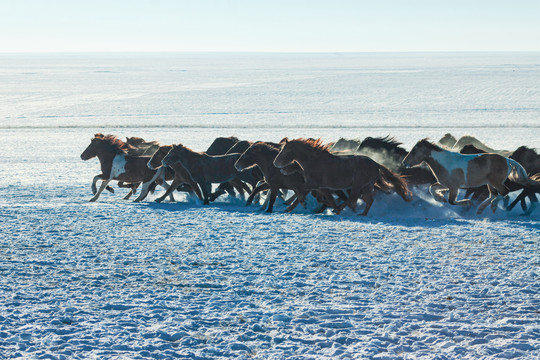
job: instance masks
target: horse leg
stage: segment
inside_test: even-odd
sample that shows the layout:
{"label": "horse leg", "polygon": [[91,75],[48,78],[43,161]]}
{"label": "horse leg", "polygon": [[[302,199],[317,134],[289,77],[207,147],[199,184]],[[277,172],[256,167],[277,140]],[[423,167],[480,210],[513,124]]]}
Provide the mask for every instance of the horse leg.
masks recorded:
{"label": "horse leg", "polygon": [[127,200],[134,194],[135,194],[137,189],[140,184],[141,183],[133,183],[135,184],[131,184],[130,190],[127,195],[122,199]]}
{"label": "horse leg", "polygon": [[108,179],[103,181],[99,189],[96,193],[94,197],[90,199],[90,202],[94,202],[98,199],[100,195],[109,183],[111,180],[112,179]]}
{"label": "horse leg", "polygon": [[294,191],[294,193],[290,198],[289,200],[294,198],[294,201],[287,207],[285,211],[288,212],[290,212],[295,209],[298,205],[299,204],[304,202],[304,195],[296,191]]}
{"label": "horse leg", "polygon": [[155,182],[159,184],[164,187],[163,183],[167,183],[163,180],[164,176],[165,169],[166,168],[162,167],[157,170],[152,178],[148,181],[143,183],[143,185],[141,191],[139,195],[134,201],[135,202],[139,202],[143,200],[147,196],[149,191],[150,191],[150,186]]}
{"label": "horse leg", "polygon": [[538,201],[538,200],[534,192],[531,191],[529,195],[529,197],[531,204],[528,210],[523,213],[523,215],[528,216],[533,212],[537,205]]}
{"label": "horse leg", "polygon": [[433,183],[435,184],[430,185],[429,190],[430,193],[435,200],[441,202],[446,202],[446,200],[443,195],[439,193],[443,191],[448,191],[448,189],[439,183]]}
{"label": "horse leg", "polygon": [[472,204],[471,200],[469,199],[465,199],[457,201],[456,200],[458,193],[459,188],[450,188],[449,190],[448,201],[451,205],[466,206],[471,206]]}
{"label": "horse leg", "polygon": [[490,195],[487,199],[482,202],[478,208],[477,213],[477,215],[481,214],[484,210],[492,201],[496,196],[495,188],[494,190],[491,186],[492,185],[488,185],[488,188]]}
{"label": "horse leg", "polygon": [[510,211],[520,202],[521,202],[522,208],[525,212],[526,208],[523,208],[523,200],[525,199],[526,195],[526,191],[524,188],[522,191],[510,205],[506,207],[507,212],[508,211]]}
{"label": "horse leg", "polygon": [[269,201],[268,207],[266,211],[266,212],[271,213],[273,210],[273,206],[275,202],[279,189],[275,188],[270,188]]}
{"label": "horse leg", "polygon": [[204,182],[199,184],[201,188],[203,197],[203,203],[204,205],[208,205],[210,202],[211,184],[211,183]]}
{"label": "horse leg", "polygon": [[142,186],[141,191],[139,195],[134,201],[135,202],[139,202],[143,200],[147,195],[149,191],[151,185],[154,181],[154,179],[151,180],[146,182],[142,184]]}
{"label": "horse leg", "polygon": [[491,207],[494,214],[495,212],[498,204],[507,195],[509,191],[506,187],[503,182],[499,183],[495,183],[491,185],[496,189],[495,196],[496,194],[495,198],[491,201]]}
{"label": "horse leg", "polygon": [[264,190],[270,189],[270,187],[268,183],[264,182],[263,183],[256,186],[251,193],[246,202],[246,206],[247,206],[251,205],[254,199],[257,194]]}
{"label": "horse leg", "polygon": [[[366,216],[368,213],[374,201],[374,186],[372,185],[368,185],[362,189],[362,198],[363,200],[366,204],[364,211],[359,215],[363,216]],[[352,197],[352,193],[351,191],[351,195]]]}
{"label": "horse leg", "polygon": [[189,178],[188,183],[191,187],[193,191],[200,200],[203,201],[203,196],[200,189],[198,184],[192,180],[190,179]]}
{"label": "horse leg", "polygon": [[175,177],[173,180],[173,181],[166,191],[165,194],[154,200],[158,203],[162,202],[166,197],[170,194],[180,185],[181,181],[181,180]]}

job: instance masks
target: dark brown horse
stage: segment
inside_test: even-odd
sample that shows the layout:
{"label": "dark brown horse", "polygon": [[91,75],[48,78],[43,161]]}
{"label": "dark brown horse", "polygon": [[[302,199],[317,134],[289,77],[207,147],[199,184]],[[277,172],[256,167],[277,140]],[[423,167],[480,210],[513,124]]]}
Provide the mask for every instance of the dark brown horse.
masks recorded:
{"label": "dark brown horse", "polygon": [[206,154],[213,156],[218,155],[223,155],[233,146],[240,141],[239,140],[239,139],[235,137],[231,136],[232,137],[219,137],[215,139],[206,151]]}
{"label": "dark brown horse", "polygon": [[113,180],[117,180],[129,183],[142,183],[143,187],[139,196],[135,201],[140,201],[144,199],[148,193],[153,182],[159,182],[164,188],[168,187],[165,181],[165,169],[161,169],[157,171],[148,169],[147,163],[151,157],[145,156],[132,156],[127,154],[127,148],[126,144],[116,137],[112,135],[105,136],[101,134],[96,134],[89,145],[81,155],[81,160],[88,160],[94,157],[98,157],[100,163],[104,181],[95,195],[90,201],[96,201],[109,182]]}
{"label": "dark brown horse", "polygon": [[[188,192],[196,194],[199,199],[203,201],[203,197],[197,184],[192,178],[190,174],[180,162],[170,165],[170,167],[174,172],[174,178],[169,188],[164,195],[154,200],[157,202],[162,202],[169,194],[173,200],[172,192],[180,186],[186,183]],[[147,167],[153,170],[156,170],[162,167],[162,161],[167,154],[172,149],[173,145],[163,145],[165,146],[160,146],[148,162]]]}
{"label": "dark brown horse", "polygon": [[175,163],[179,162],[187,169],[194,181],[198,183],[202,191],[204,204],[209,204],[210,200],[211,188],[212,183],[219,183],[228,182],[232,180],[238,180],[239,172],[235,169],[234,164],[242,154],[235,154],[212,156],[200,152],[196,152],[182,145],[174,145],[162,161],[163,166],[170,166]]}
{"label": "dark brown horse", "polygon": [[[219,185],[215,192],[211,194],[210,201],[213,201],[226,192],[230,192],[231,186],[237,190],[242,197],[245,191],[249,193],[256,187],[257,183],[263,179],[263,176],[261,172],[258,168],[251,168],[244,171],[240,172],[238,178],[242,181],[233,180],[233,183],[224,183]],[[224,154],[231,154],[236,153],[241,154],[247,150],[251,146],[252,142],[246,140],[242,140],[237,142],[229,149]],[[246,183],[250,185],[251,189],[246,184]]]}
{"label": "dark brown horse", "polygon": [[281,150],[273,162],[276,167],[281,168],[295,161],[302,167],[307,188],[337,190],[350,190],[348,200],[336,208],[338,212],[346,206],[354,208],[359,196],[367,203],[362,215],[366,216],[372,204],[375,184],[379,184],[384,190],[394,189],[405,201],[411,201],[411,193],[403,179],[367,156],[358,155],[344,156],[337,156],[330,153],[327,146],[323,145],[321,140],[303,139],[289,140],[285,138]]}
{"label": "dark brown horse", "polygon": [[273,165],[273,161],[279,152],[281,147],[280,144],[259,141],[250,146],[240,157],[235,164],[236,169],[243,172],[256,166],[261,170],[264,176],[264,182],[255,187],[248,200],[247,205],[251,203],[255,195],[261,191],[269,189],[270,190],[268,206],[266,212],[272,212],[273,206],[280,189],[294,190],[297,201],[288,207],[286,211],[291,211],[296,207],[298,203],[303,202],[307,192],[304,188],[305,182],[302,175],[298,173],[291,175],[284,175]]}

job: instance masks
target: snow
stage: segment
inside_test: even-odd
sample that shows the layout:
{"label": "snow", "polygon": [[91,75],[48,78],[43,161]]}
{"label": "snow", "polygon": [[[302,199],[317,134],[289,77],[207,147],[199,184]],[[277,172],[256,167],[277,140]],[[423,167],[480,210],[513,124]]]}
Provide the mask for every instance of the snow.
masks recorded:
{"label": "snow", "polygon": [[[278,201],[273,214],[259,213],[257,204],[246,208],[241,200],[224,197],[206,207],[197,200],[176,192],[177,203],[154,203],[162,189],[139,204],[122,200],[127,190],[115,187],[116,194],[104,192],[96,203],[89,203],[91,178],[100,171],[96,158],[83,163],[79,156],[95,132],[142,137],[166,143],[180,142],[202,151],[215,137],[235,135],[244,139],[277,141],[285,136],[322,136],[325,140],[393,134],[410,148],[415,141],[428,135],[437,140],[446,132],[475,135],[494,147],[512,149],[522,144],[540,146],[529,121],[521,116],[538,119],[538,107],[527,115],[510,109],[494,127],[476,129],[463,120],[457,130],[449,125],[384,128],[369,128],[369,119],[355,127],[325,127],[326,116],[316,117],[311,127],[301,123],[318,110],[310,107],[318,97],[314,83],[298,84],[298,92],[314,92],[296,105],[308,115],[285,115],[287,127],[278,123],[261,131],[256,120],[250,127],[250,115],[225,115],[239,120],[223,127],[212,122],[213,115],[196,114],[208,125],[183,128],[171,121],[160,126],[163,117],[148,115],[146,126],[142,120],[145,107],[162,107],[162,113],[175,113],[164,102],[154,103],[159,94],[140,98],[138,104],[118,102],[134,113],[135,125],[127,126],[109,103],[104,98],[110,93],[125,96],[124,90],[144,92],[132,83],[115,86],[95,78],[115,73],[89,72],[83,76],[93,82],[97,103],[84,103],[73,93],[73,103],[67,102],[53,78],[60,77],[67,88],[76,87],[63,71],[79,73],[80,68],[64,70],[60,67],[43,71],[52,91],[12,93],[13,109],[2,103],[0,176],[0,358],[250,358],[265,359],[306,358],[443,359],[540,358],[540,246],[540,214],[537,209],[529,218],[521,216],[519,206],[509,213],[500,210],[481,214],[433,201],[425,188],[416,188],[414,201],[408,204],[396,195],[378,194],[368,217],[360,217],[348,210],[337,216],[330,212],[313,215],[314,202],[287,215],[284,204]],[[496,93],[500,108],[538,100],[536,87],[523,88],[524,75],[506,102],[506,87],[513,79],[502,81],[472,95],[484,101]],[[264,68],[264,93],[256,96],[244,87],[248,99],[274,92],[270,79],[315,78],[318,73],[293,66],[292,70]],[[229,65],[229,77],[216,77],[213,82],[234,84],[229,100],[240,102],[246,100],[233,90],[246,83],[237,66]],[[464,60],[466,72],[512,73],[473,57]],[[287,65],[287,58],[260,57],[247,71],[257,75],[260,63]],[[159,68],[150,71],[132,81],[149,87],[159,77]],[[463,66],[441,78],[452,88],[459,85]],[[311,62],[339,72],[344,64],[314,57]],[[215,87],[200,85],[199,102],[213,98]],[[528,78],[538,79],[538,67],[526,65]],[[23,75],[0,75],[20,80],[29,89],[40,84],[26,83]],[[214,67],[191,62],[195,72]],[[394,116],[386,110],[386,125],[406,112]],[[277,94],[268,108],[280,109]],[[491,114],[477,113],[480,124]],[[212,106],[222,107],[226,100],[216,99]],[[430,90],[446,91],[447,86],[435,85]],[[336,116],[338,125],[347,123],[345,117]],[[92,119],[85,118],[88,109],[95,109]],[[512,61],[526,63],[527,58],[516,56]],[[377,74],[390,69],[387,60]],[[337,89],[326,87],[330,98]],[[372,95],[382,102],[388,95]],[[163,93],[173,86],[165,81]],[[454,100],[455,107],[469,100]],[[410,104],[430,112],[423,104]],[[348,109],[342,101],[336,108]]]}

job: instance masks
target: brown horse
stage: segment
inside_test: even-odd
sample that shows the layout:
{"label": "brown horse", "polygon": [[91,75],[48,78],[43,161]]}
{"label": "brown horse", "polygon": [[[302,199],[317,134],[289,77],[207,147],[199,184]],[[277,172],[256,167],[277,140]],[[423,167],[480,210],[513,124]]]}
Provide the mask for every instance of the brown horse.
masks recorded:
{"label": "brown horse", "polygon": [[281,147],[279,144],[259,141],[251,145],[240,157],[236,162],[235,166],[238,171],[244,171],[252,168],[256,166],[261,170],[264,176],[264,182],[255,187],[248,200],[247,205],[251,203],[255,195],[261,191],[269,189],[270,190],[268,207],[265,212],[272,212],[275,201],[280,189],[285,189],[295,191],[297,201],[287,208],[287,212],[291,211],[296,207],[298,203],[303,202],[307,192],[304,188],[305,182],[302,175],[298,173],[291,175],[284,175],[273,165],[273,161],[279,152]]}
{"label": "brown horse", "polygon": [[212,156],[200,152],[196,152],[182,145],[174,145],[162,161],[163,166],[170,166],[175,163],[179,162],[187,169],[194,181],[198,183],[202,191],[204,204],[210,204],[211,187],[212,183],[221,183],[233,180],[238,180],[239,173],[234,166],[241,154],[235,154]]}
{"label": "brown horse", "polygon": [[[174,178],[169,188],[164,195],[154,200],[159,203],[164,200],[169,195],[173,198],[172,192],[183,184],[188,185],[188,190],[191,194],[195,193],[200,200],[204,200],[197,183],[192,178],[190,174],[181,163],[175,163],[169,166],[174,172]],[[156,170],[162,166],[162,160],[172,148],[174,145],[163,145],[165,146],[160,146],[148,162],[147,165],[149,169]]]}
{"label": "brown horse", "polygon": [[127,154],[127,148],[126,144],[116,137],[112,135],[105,136],[101,134],[97,134],[92,140],[90,144],[81,155],[81,160],[88,160],[96,156],[99,159],[104,180],[95,195],[90,201],[96,201],[109,182],[113,180],[117,180],[129,183],[143,183],[143,187],[139,196],[135,201],[140,201],[144,199],[148,193],[153,182],[157,182],[166,188],[168,187],[165,181],[165,169],[161,169],[157,171],[148,169],[147,163],[151,157],[145,156],[132,156]]}
{"label": "brown horse", "polygon": [[295,161],[302,167],[307,189],[350,190],[349,199],[335,209],[339,212],[347,205],[354,208],[359,197],[366,201],[366,207],[361,215],[366,216],[374,200],[373,196],[376,183],[385,190],[393,189],[406,201],[411,201],[411,193],[403,179],[367,156],[358,155],[344,156],[337,156],[330,153],[327,146],[322,144],[321,140],[303,139],[289,140],[286,138],[282,140],[282,147],[274,162],[275,167],[282,168]]}
{"label": "brown horse", "polygon": [[[148,156],[152,155],[159,146],[159,142],[155,141],[148,142],[143,139],[139,137],[127,137],[125,142],[123,146],[126,150],[128,155],[135,156]],[[136,191],[140,183],[126,183],[119,181],[118,186],[122,188],[129,188],[130,192],[123,199],[129,199]],[[92,193],[95,195],[97,191],[97,187],[96,185],[98,180],[104,180],[103,173],[95,176],[93,180],[91,185]],[[114,194],[114,190],[110,186],[106,186],[106,190]],[[94,136],[103,138],[104,134],[99,133]]]}
{"label": "brown horse", "polygon": [[431,185],[429,191],[437,201],[446,201],[441,193],[449,190],[448,201],[452,205],[471,206],[470,199],[456,201],[459,188],[469,188],[487,185],[491,195],[479,206],[477,213],[480,214],[490,203],[494,212],[498,202],[509,193],[504,184],[505,180],[509,179],[523,185],[540,185],[536,181],[529,179],[524,168],[516,161],[497,154],[481,154],[465,155],[444,149],[424,138],[416,144],[403,161],[404,166],[415,166],[425,162],[430,168],[438,182]]}

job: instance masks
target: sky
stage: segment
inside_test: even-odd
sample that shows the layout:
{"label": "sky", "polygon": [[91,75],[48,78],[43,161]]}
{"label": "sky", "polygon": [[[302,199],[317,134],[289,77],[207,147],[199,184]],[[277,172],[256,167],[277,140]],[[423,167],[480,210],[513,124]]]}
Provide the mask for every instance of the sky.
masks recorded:
{"label": "sky", "polygon": [[540,0],[369,0],[220,0],[0,0],[0,52],[153,52],[157,51],[232,52],[386,52],[415,51],[540,51]]}

